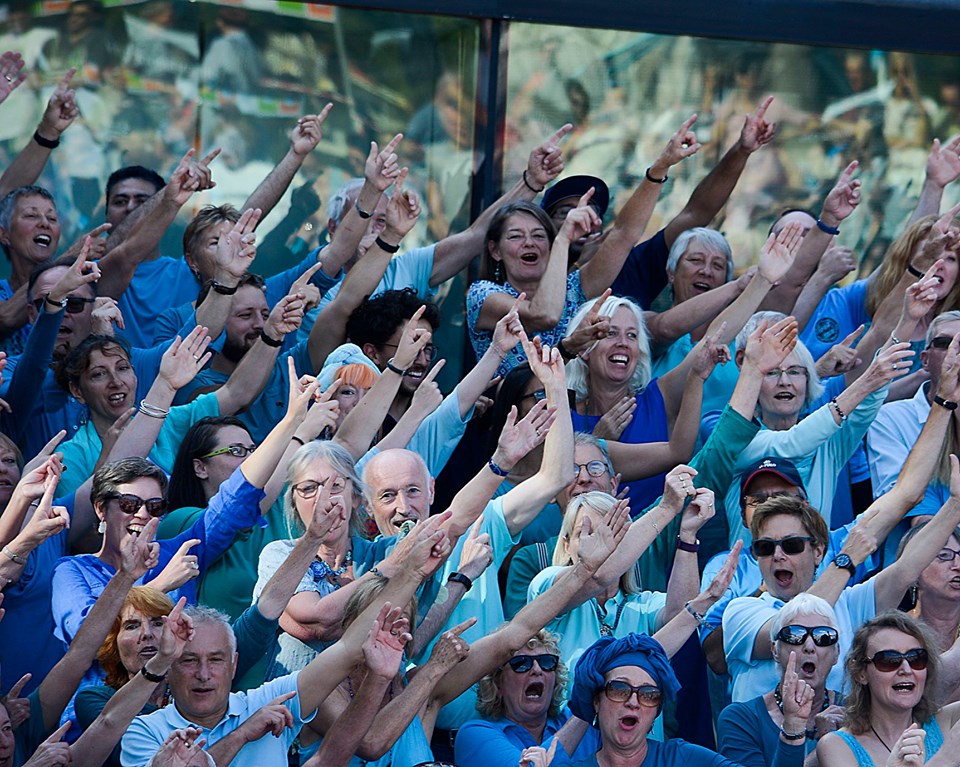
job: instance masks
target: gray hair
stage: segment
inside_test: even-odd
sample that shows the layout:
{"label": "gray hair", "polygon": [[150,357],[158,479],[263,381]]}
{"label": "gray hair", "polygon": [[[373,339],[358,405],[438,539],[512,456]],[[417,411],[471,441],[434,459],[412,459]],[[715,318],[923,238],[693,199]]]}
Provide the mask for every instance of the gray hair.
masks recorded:
{"label": "gray hair", "polygon": [[364,182],[364,178],[352,178],[339,187],[329,200],[327,206],[327,215],[328,219],[333,220],[335,225],[339,225],[345,213],[347,207],[347,203],[355,204],[359,192]]}
{"label": "gray hair", "polygon": [[102,505],[119,493],[119,486],[133,482],[141,478],[152,478],[159,484],[161,496],[166,496],[168,481],[165,472],[155,464],[145,458],[139,457],[127,457],[104,464],[93,474],[90,496],[91,503],[96,507]]}
{"label": "gray hair", "polygon": [[925,348],[929,348],[933,339],[937,334],[939,326],[948,322],[960,321],[960,310],[947,311],[937,315],[931,322],[926,335]]}
{"label": "gray hair", "polygon": [[771,641],[776,643],[778,634],[783,627],[791,624],[799,615],[812,615],[821,616],[831,628],[839,629],[836,612],[831,604],[822,598],[805,592],[799,594],[785,604],[774,616],[770,631]]}
{"label": "gray hair", "polygon": [[185,606],[184,614],[191,618],[195,627],[202,624],[217,625],[224,627],[227,633],[231,656],[237,653],[237,640],[232,626],[230,617],[221,611],[211,607],[197,604]]}
{"label": "gray hair", "polygon": [[586,432],[574,432],[574,450],[578,446],[589,446],[594,447],[601,452],[608,471],[611,477],[615,476],[615,471],[606,446],[606,441],[601,439],[590,433]]}
{"label": "gray hair", "polygon": [[[56,202],[52,194],[46,188],[36,185],[30,185],[17,187],[11,191],[0,200],[0,228],[10,230],[14,210],[18,199],[29,196],[39,196],[52,202],[56,208]],[[0,249],[9,257],[9,248],[5,245],[0,245]]]}
{"label": "gray hair", "polygon": [[287,468],[287,481],[288,485],[284,498],[284,514],[287,522],[288,534],[292,537],[302,536],[305,532],[305,528],[296,509],[293,486],[297,483],[312,463],[318,459],[323,460],[328,464],[331,470],[345,479],[349,479],[353,485],[353,512],[350,522],[352,532],[356,532],[359,523],[357,514],[362,498],[362,483],[356,471],[356,465],[350,453],[343,447],[335,442],[314,440],[300,447],[289,460]]}
{"label": "gray hair", "polygon": [[[636,368],[628,384],[631,393],[637,393],[645,389],[652,377],[649,338],[644,319],[643,311],[639,305],[627,298],[612,296],[606,299],[600,309],[599,316],[610,317],[621,307],[629,309],[635,316],[639,331],[637,340],[639,355]],[[589,375],[588,365],[578,356],[566,363],[568,387],[574,391],[577,401],[583,401],[588,397]],[[598,299],[593,299],[584,303],[569,322],[565,338],[569,338],[595,305]],[[596,342],[588,348],[589,352],[596,346]]]}
{"label": "gray hair", "polygon": [[675,273],[677,264],[692,243],[698,243],[726,257],[727,261],[727,268],[726,281],[728,282],[733,279],[734,273],[733,255],[729,244],[723,234],[716,230],[704,227],[696,227],[684,231],[677,237],[669,251],[666,267],[666,271],[671,274]]}

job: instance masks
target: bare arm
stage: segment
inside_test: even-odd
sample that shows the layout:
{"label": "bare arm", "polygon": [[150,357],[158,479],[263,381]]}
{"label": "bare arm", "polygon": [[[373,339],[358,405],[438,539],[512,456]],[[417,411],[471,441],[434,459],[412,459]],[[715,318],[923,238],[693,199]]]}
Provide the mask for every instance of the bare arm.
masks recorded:
{"label": "bare arm", "polygon": [[749,272],[740,278],[713,289],[703,294],[695,296],[662,312],[644,312],[645,320],[651,343],[656,347],[665,347],[704,324],[713,320],[740,295],[750,278]]}
{"label": "bare arm", "polygon": [[838,246],[834,246],[827,249],[813,274],[804,286],[794,305],[792,314],[797,320],[802,331],[805,327],[829,289],[836,283],[856,268],[856,263],[849,248]]}
{"label": "bare arm", "polygon": [[945,187],[956,180],[960,175],[960,136],[955,136],[945,146],[941,147],[939,139],[934,139],[925,170],[925,176],[916,208],[906,225],[909,226],[927,215],[939,215],[943,192]]}

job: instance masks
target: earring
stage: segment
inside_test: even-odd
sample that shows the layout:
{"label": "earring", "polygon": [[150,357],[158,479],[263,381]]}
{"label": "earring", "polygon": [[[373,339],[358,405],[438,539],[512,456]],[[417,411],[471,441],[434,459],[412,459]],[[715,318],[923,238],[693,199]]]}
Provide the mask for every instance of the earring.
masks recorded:
{"label": "earring", "polygon": [[98,533],[102,535],[106,533],[106,527],[105,520],[101,519],[98,526]]}
{"label": "earring", "polygon": [[502,263],[498,261],[494,268],[493,277],[493,281],[497,283],[503,283]]}

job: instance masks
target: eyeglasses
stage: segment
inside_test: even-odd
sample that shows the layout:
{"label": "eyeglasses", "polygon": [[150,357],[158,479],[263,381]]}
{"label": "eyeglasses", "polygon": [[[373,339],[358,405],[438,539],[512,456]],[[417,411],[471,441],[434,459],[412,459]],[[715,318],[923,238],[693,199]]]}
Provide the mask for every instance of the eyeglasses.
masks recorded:
{"label": "eyeglasses", "polygon": [[[303,499],[308,500],[314,498],[317,494],[320,488],[325,484],[326,480],[323,482],[319,482],[311,480],[307,480],[291,486],[293,491]],[[341,494],[345,487],[345,481],[340,479],[331,486],[331,494],[336,495]]]}
{"label": "eyeglasses", "polygon": [[243,458],[255,451],[258,445],[252,445],[248,446],[239,444],[234,444],[218,449],[200,457],[201,460],[211,458],[219,455],[223,455],[228,453],[232,456],[238,458]]}
{"label": "eyeglasses", "polygon": [[546,399],[546,394],[545,390],[541,389],[528,394],[522,395],[519,399],[521,401],[532,398],[536,401],[540,401]]}
{"label": "eyeglasses", "polygon": [[815,539],[809,536],[790,536],[780,539],[775,539],[763,538],[755,540],[751,546],[751,550],[755,558],[772,556],[779,545],[784,554],[793,555],[802,553],[805,549],[808,542],[813,543]]}
{"label": "eyeglasses", "polygon": [[941,350],[948,349],[953,338],[949,336],[938,336],[933,338],[927,348],[933,348]]}
{"label": "eyeglasses", "polygon": [[744,505],[751,506],[758,506],[771,498],[784,497],[789,497],[801,500],[805,500],[805,496],[801,493],[788,491],[773,491],[769,492],[761,491],[756,493],[744,495],[743,500]]}
{"label": "eyeglasses", "polygon": [[926,669],[928,664],[928,651],[922,648],[915,648],[904,653],[892,650],[877,651],[872,658],[865,658],[867,663],[872,663],[878,671],[886,673],[897,671],[906,659],[911,669],[918,671]]}
{"label": "eyeglasses", "polygon": [[161,517],[167,508],[167,503],[166,499],[159,497],[145,499],[133,494],[111,494],[106,497],[106,501],[116,500],[120,511],[131,516],[136,514],[141,507],[145,507],[148,514],[152,517]]}
{"label": "eyeglasses", "polygon": [[815,646],[820,647],[834,646],[839,640],[838,630],[829,626],[808,627],[800,625],[787,625],[780,629],[777,635],[777,639],[788,644],[798,646],[803,645],[808,637],[812,638]]}
{"label": "eyeglasses", "polygon": [[936,560],[943,562],[952,562],[956,557],[960,556],[960,550],[956,550],[945,547],[936,555]]}
{"label": "eyeglasses", "polygon": [[590,477],[599,477],[604,475],[608,470],[607,464],[603,461],[599,460],[595,460],[584,464],[580,464],[574,463],[575,476],[579,476],[581,470],[585,469]]}
{"label": "eyeglasses", "polygon": [[613,702],[622,703],[628,702],[633,694],[636,694],[640,706],[653,707],[660,706],[662,701],[662,692],[660,688],[654,685],[642,685],[635,687],[626,682],[618,680],[611,680],[606,683],[603,689],[606,697]]}
{"label": "eyeglasses", "polygon": [[[433,344],[426,344],[418,354],[418,358],[421,354],[425,354],[428,360],[432,362],[435,358],[438,352],[438,348]],[[382,346],[395,349],[399,348],[397,344],[384,343]]]}
{"label": "eyeglasses", "polygon": [[532,669],[535,660],[543,672],[551,672],[557,669],[559,661],[559,656],[554,654],[540,654],[538,655],[518,655],[510,658],[508,662],[511,669],[516,673],[526,673]]}
{"label": "eyeglasses", "polygon": [[[75,314],[81,313],[84,309],[86,304],[91,303],[95,303],[95,298],[87,298],[79,296],[67,296],[65,304],[66,313]],[[39,313],[42,310],[46,297],[34,299],[33,304]]]}
{"label": "eyeglasses", "polygon": [[808,372],[806,368],[799,366],[793,366],[786,369],[775,368],[765,373],[765,379],[772,381],[779,380],[781,376],[785,374],[790,379],[798,379],[808,377]]}

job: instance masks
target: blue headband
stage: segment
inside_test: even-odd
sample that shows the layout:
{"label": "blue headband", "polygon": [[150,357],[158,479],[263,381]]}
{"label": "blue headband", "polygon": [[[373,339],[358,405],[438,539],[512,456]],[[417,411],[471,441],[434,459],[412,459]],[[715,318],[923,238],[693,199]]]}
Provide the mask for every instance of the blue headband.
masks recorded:
{"label": "blue headband", "polygon": [[576,666],[574,683],[569,703],[570,709],[576,716],[589,722],[594,718],[593,697],[605,684],[604,673],[621,666],[636,666],[647,672],[661,690],[665,699],[672,700],[681,687],[675,675],[665,652],[659,643],[645,634],[632,633],[623,638],[601,637],[580,656]]}

